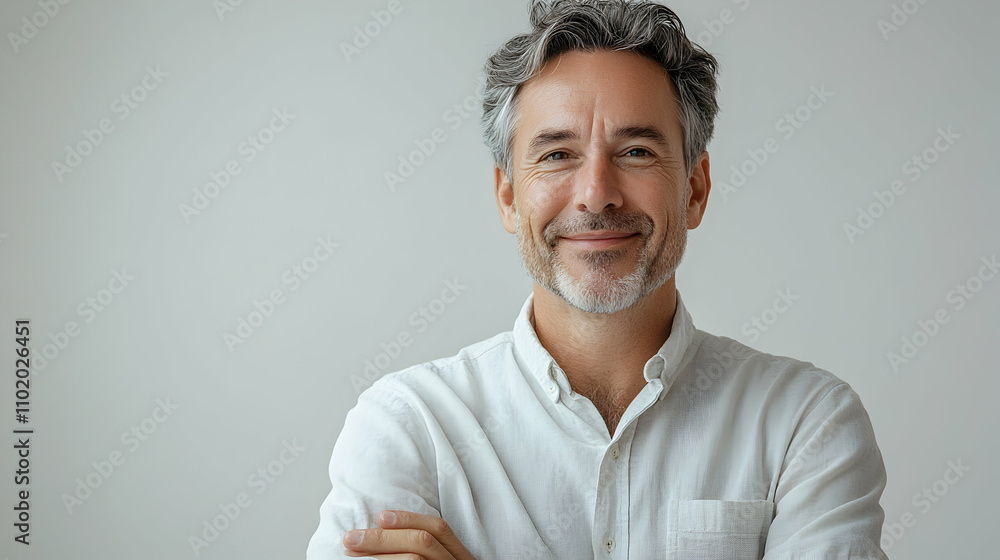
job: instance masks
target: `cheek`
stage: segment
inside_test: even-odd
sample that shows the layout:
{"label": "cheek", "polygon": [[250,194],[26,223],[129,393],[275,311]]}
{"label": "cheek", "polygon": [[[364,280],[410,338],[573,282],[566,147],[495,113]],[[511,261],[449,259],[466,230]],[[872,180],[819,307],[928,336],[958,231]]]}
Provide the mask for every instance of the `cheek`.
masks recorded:
{"label": "cheek", "polygon": [[639,206],[648,217],[652,219],[654,230],[652,237],[656,242],[661,242],[669,237],[675,229],[687,229],[687,221],[679,202],[675,197],[669,196],[647,201],[645,205]]}
{"label": "cheek", "polygon": [[545,183],[536,182],[528,187],[522,189],[521,196],[516,197],[518,212],[521,219],[523,228],[531,228],[532,234],[540,237],[545,227],[565,209],[568,203],[560,194],[561,190]]}

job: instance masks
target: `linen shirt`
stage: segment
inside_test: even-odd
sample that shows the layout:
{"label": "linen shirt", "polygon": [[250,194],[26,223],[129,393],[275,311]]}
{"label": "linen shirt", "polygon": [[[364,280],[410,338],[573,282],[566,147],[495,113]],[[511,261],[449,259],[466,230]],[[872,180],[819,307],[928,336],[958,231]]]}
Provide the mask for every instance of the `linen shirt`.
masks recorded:
{"label": "linen shirt", "polygon": [[329,471],[333,489],[320,507],[320,524],[308,546],[307,560],[349,559],[341,542],[347,530],[377,527],[381,509],[399,509],[442,517],[476,559],[795,559],[886,558],[879,545],[884,514],[879,502],[887,478],[869,418],[857,394],[844,381],[812,364],[760,352],[730,339],[697,330],[679,295],[669,338],[644,365],[645,386],[630,403],[612,435],[594,404],[572,390],[567,377],[536,337],[530,294],[511,330],[462,349],[456,356],[432,361],[384,376],[363,392],[349,413],[333,450]]}

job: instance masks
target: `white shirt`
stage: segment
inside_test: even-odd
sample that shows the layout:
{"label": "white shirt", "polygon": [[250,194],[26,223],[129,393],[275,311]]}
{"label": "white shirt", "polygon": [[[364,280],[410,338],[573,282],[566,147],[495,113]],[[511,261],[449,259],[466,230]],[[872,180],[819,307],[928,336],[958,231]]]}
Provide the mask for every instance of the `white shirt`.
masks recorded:
{"label": "white shirt", "polygon": [[464,348],[458,354],[386,375],[365,391],[348,414],[329,463],[332,490],[320,508],[320,524],[306,551],[308,560],[347,558],[342,542],[345,531],[377,527],[381,509],[399,509],[443,517],[477,560],[500,559],[797,559],[886,558],[879,545],[884,512],[878,503],[887,478],[869,417],[850,385],[809,363],[762,353],[732,340],[697,330],[679,296],[670,336],[643,368],[646,384],[624,413],[612,438],[594,403],[572,390],[567,377],[536,337],[530,295],[510,331]]}

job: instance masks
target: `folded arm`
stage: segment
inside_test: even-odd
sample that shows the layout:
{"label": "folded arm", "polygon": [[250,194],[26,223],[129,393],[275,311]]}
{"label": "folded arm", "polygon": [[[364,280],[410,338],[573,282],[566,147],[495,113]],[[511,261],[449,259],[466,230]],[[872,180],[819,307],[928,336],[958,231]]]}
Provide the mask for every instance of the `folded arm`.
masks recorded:
{"label": "folded arm", "polygon": [[[327,560],[353,558],[366,554],[382,553],[401,548],[413,548],[395,552],[414,552],[425,557],[464,560],[472,558],[440,517],[437,487],[436,465],[429,435],[413,409],[403,396],[392,391],[389,383],[376,383],[359,397],[358,404],[348,412],[342,431],[334,447],[329,468],[332,489],[320,508],[320,524],[307,549],[307,560]],[[345,536],[352,530],[362,530],[363,541],[349,550]],[[388,523],[379,513],[390,509],[398,514],[396,524]]]}
{"label": "folded arm", "polygon": [[868,415],[856,393],[845,383],[830,390],[804,417],[796,429],[784,461],[775,494],[775,515],[769,528],[764,559],[811,558],[815,557],[845,559],[887,559],[880,547],[881,527],[885,516],[879,502],[886,483],[885,468]]}

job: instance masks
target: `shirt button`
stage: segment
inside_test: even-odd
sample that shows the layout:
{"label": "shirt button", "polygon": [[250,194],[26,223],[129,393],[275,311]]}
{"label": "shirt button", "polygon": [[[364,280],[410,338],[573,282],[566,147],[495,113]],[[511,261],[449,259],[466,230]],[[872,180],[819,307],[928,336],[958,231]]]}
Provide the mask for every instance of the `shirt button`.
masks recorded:
{"label": "shirt button", "polygon": [[615,546],[615,541],[611,538],[607,538],[604,542],[604,546],[606,550],[610,553],[614,550]]}
{"label": "shirt button", "polygon": [[556,389],[556,386],[554,385],[548,385],[547,388],[548,392],[553,393],[555,393]]}
{"label": "shirt button", "polygon": [[619,458],[620,454],[620,450],[617,441],[611,448],[610,452],[612,457],[615,459]]}

